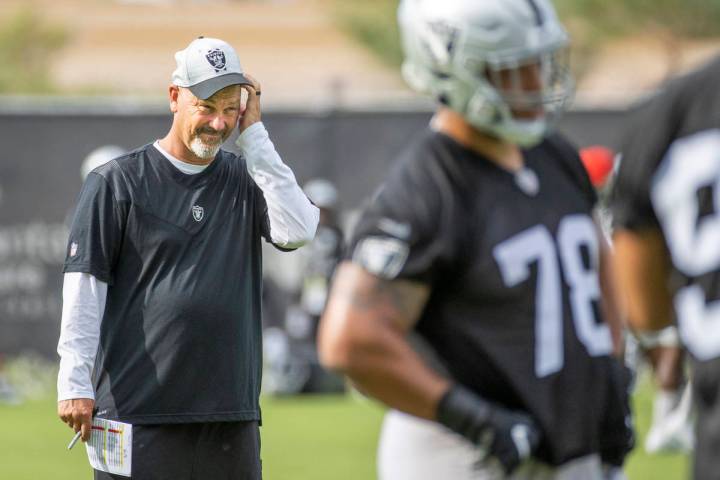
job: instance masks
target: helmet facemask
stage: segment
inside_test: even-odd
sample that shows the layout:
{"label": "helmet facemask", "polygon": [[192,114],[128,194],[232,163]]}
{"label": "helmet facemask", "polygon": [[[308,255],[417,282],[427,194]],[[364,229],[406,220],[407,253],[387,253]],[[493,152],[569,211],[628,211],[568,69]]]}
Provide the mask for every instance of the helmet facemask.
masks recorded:
{"label": "helmet facemask", "polygon": [[468,101],[464,111],[460,111],[471,124],[480,129],[503,139],[522,146],[531,146],[539,142],[548,131],[555,125],[567,108],[574,90],[573,78],[569,70],[569,56],[567,48],[558,48],[519,60],[489,60],[479,62],[468,59],[466,70],[474,75],[471,84],[476,84],[476,89]]}
{"label": "helmet facemask", "polygon": [[568,39],[549,2],[542,0],[534,0],[542,12],[542,22],[532,17],[526,0],[445,0],[443,9],[431,1],[404,0],[399,11],[399,16],[405,54],[403,73],[409,84],[418,91],[431,94],[442,104],[459,113],[474,127],[495,137],[526,147],[540,142],[568,106],[574,90],[573,80],[569,70]]}

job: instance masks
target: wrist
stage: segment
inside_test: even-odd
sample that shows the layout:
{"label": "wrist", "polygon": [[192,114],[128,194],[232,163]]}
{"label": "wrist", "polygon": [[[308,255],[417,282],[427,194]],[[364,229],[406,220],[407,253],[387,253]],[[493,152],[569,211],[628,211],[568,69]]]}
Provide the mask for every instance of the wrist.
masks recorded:
{"label": "wrist", "polygon": [[508,475],[524,460],[529,457],[540,442],[541,432],[529,414],[517,411],[511,411],[501,405],[490,402],[460,385],[454,385],[442,398],[438,405],[437,420],[444,425],[467,439],[483,451],[499,460]]}
{"label": "wrist", "polygon": [[259,123],[261,123],[261,119],[251,119],[253,120],[249,120],[246,122],[240,122],[238,126],[239,132],[240,134],[244,133],[247,129]]}
{"label": "wrist", "polygon": [[95,397],[94,392],[90,390],[78,390],[74,391],[59,391],[57,399],[58,402],[74,400],[87,400],[94,401]]}
{"label": "wrist", "polygon": [[465,437],[473,443],[477,444],[481,441],[482,435],[488,425],[489,420],[492,413],[492,409],[489,403],[468,389],[458,384],[454,384],[445,393],[438,404],[436,418],[438,422],[455,432]]}
{"label": "wrist", "polygon": [[235,142],[237,147],[245,154],[249,151],[254,150],[258,145],[262,145],[269,136],[261,121],[256,121],[242,130]]}

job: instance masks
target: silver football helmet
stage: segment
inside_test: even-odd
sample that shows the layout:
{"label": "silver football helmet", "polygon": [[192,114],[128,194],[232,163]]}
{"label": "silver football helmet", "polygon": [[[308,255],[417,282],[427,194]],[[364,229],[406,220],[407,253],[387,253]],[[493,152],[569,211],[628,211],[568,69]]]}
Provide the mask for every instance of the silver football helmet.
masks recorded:
{"label": "silver football helmet", "polygon": [[97,148],[88,154],[81,165],[81,169],[80,174],[83,182],[92,170],[108,162],[125,154],[126,152],[124,148],[114,145],[106,145]]}
{"label": "silver football helmet", "polygon": [[402,72],[409,85],[417,91],[432,95],[436,100],[462,115],[473,126],[499,138],[524,146],[530,146],[539,142],[567,107],[574,90],[574,83],[568,67],[568,37],[549,0],[402,0],[397,14],[405,56]]}

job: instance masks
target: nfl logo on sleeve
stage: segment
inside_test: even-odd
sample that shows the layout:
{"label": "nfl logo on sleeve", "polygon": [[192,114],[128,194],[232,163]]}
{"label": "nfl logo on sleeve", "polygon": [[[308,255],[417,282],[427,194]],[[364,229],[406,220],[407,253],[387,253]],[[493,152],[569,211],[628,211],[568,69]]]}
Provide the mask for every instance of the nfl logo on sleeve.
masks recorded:
{"label": "nfl logo on sleeve", "polygon": [[70,246],[70,253],[69,251],[70,257],[75,257],[77,254],[78,247],[78,243],[74,242],[72,242]]}

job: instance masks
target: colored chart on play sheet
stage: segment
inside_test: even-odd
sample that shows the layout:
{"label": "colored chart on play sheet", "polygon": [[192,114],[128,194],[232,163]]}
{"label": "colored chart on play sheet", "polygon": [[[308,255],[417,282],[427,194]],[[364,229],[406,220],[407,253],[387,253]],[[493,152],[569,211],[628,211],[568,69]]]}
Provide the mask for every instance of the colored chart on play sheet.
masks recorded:
{"label": "colored chart on play sheet", "polygon": [[120,475],[131,476],[132,440],[132,425],[125,423],[97,418],[93,420],[91,437],[86,446],[89,462],[94,469]]}

